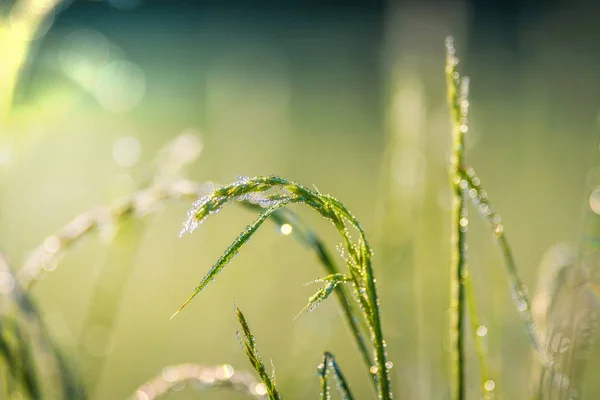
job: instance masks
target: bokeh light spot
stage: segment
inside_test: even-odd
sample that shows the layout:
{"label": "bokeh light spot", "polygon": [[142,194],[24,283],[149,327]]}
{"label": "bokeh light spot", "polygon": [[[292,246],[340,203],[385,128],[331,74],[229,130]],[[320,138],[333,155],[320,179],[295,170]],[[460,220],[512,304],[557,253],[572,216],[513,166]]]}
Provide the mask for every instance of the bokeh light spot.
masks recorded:
{"label": "bokeh light spot", "polygon": [[117,113],[126,112],[134,108],[142,99],[145,93],[146,83],[145,75],[142,69],[134,63],[124,60],[117,60],[111,62],[99,71],[93,90],[98,101],[103,107],[109,111]]}
{"label": "bokeh light spot", "polygon": [[293,229],[292,225],[286,223],[281,225],[280,230],[283,235],[289,235],[292,233]]}
{"label": "bokeh light spot", "polygon": [[116,141],[113,147],[113,157],[116,163],[120,166],[126,167],[130,167],[136,164],[140,159],[142,150],[140,142],[136,138],[129,136],[125,136]]}
{"label": "bokeh light spot", "polygon": [[589,203],[590,207],[596,214],[600,214],[600,187],[594,190],[591,194],[589,199]]}

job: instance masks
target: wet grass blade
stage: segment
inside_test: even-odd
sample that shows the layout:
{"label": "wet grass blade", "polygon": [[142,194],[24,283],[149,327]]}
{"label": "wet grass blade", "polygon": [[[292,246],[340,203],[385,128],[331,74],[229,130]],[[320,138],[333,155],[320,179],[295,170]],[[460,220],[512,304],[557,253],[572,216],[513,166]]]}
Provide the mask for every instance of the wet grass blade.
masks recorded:
{"label": "wet grass blade", "polygon": [[481,181],[476,175],[472,167],[464,166],[461,170],[461,176],[465,192],[471,199],[474,205],[482,216],[487,220],[503,257],[512,295],[516,309],[524,323],[532,344],[534,348],[544,361],[546,358],[545,352],[542,347],[534,319],[527,289],[518,271],[516,263],[501,222],[501,217],[495,211],[489,201],[487,192],[481,187]]}
{"label": "wet grass blade", "polygon": [[259,215],[259,217],[242,232],[213,266],[200,283],[194,290],[187,300],[183,304],[171,317],[172,320],[180,311],[188,305],[191,300],[195,297],[214,279],[237,254],[243,245],[246,244],[262,224],[269,218],[271,214],[279,208],[285,205],[287,203],[283,202],[271,207]]}
{"label": "wet grass blade", "polygon": [[245,318],[241,310],[236,305],[235,311],[242,330],[238,334],[243,348],[252,366],[258,374],[265,387],[268,396],[270,400],[280,400],[281,398],[276,387],[274,373],[270,377],[267,372],[263,362],[256,348],[255,339]]}
{"label": "wet grass blade", "polygon": [[[358,306],[369,332],[374,363],[368,370],[376,371],[373,375],[379,398],[385,400],[391,399],[392,395],[386,348],[381,322],[377,290],[371,262],[372,252],[366,239],[364,231],[353,215],[335,198],[312,190],[277,176],[260,176],[253,178],[244,177],[231,184],[217,188],[209,195],[201,197],[189,212],[182,233],[191,232],[210,215],[218,212],[228,203],[240,201],[249,201],[271,209],[280,205],[295,203],[306,205],[334,224],[343,241],[344,257]],[[216,263],[190,297],[184,306],[208,284],[247,240],[243,233],[230,247],[220,261]],[[355,229],[359,238],[354,242],[348,227]],[[254,232],[250,225],[250,235]]]}
{"label": "wet grass blade", "polygon": [[451,253],[452,257],[450,273],[450,327],[451,349],[451,366],[453,377],[452,399],[461,400],[465,398],[466,392],[464,331],[465,299],[465,288],[463,282],[463,277],[466,272],[466,208],[461,186],[460,167],[464,162],[465,155],[464,136],[468,129],[467,124],[469,79],[465,77],[461,80],[456,67],[458,63],[452,37],[447,37],[446,42],[446,75],[448,103],[450,111],[452,130],[452,145],[449,169],[449,175],[452,192],[451,227]]}
{"label": "wet grass blade", "polygon": [[328,379],[328,372],[330,371],[333,373],[337,390],[342,400],[353,400],[354,398],[350,390],[349,386],[336,361],[334,356],[329,352],[325,352],[322,361],[318,367],[318,373],[320,378],[321,388],[321,400],[330,400],[331,396],[330,389],[330,385]]}
{"label": "wet grass blade", "polygon": [[[305,245],[315,253],[319,261],[325,272],[331,275],[341,273],[327,248],[324,241],[320,239],[318,235],[307,226],[291,211],[287,209],[280,209],[271,214],[271,220],[280,227],[288,223],[292,228],[292,234],[296,240]],[[356,316],[360,313],[355,308],[351,301],[352,296],[347,287],[343,285],[338,285],[334,290],[340,308],[344,319],[366,367],[368,369],[374,364],[370,352],[367,340],[364,333],[367,329]],[[262,212],[264,209],[259,205],[245,201],[240,203],[244,207],[257,212]]]}

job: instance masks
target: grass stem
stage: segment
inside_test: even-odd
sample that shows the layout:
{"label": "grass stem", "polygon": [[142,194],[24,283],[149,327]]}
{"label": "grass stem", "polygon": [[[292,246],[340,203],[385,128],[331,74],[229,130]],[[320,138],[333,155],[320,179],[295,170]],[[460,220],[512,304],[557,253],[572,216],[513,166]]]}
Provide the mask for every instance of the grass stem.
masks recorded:
{"label": "grass stem", "polygon": [[464,332],[465,296],[464,277],[466,273],[466,229],[468,221],[465,214],[465,203],[461,186],[462,182],[460,167],[464,161],[464,135],[467,131],[468,91],[468,77],[459,81],[460,76],[456,69],[458,63],[452,37],[447,37],[446,42],[446,63],[447,93],[452,125],[452,145],[449,169],[449,174],[452,191],[451,231],[450,308],[451,369],[453,378],[452,399],[461,400],[465,399],[465,359]]}

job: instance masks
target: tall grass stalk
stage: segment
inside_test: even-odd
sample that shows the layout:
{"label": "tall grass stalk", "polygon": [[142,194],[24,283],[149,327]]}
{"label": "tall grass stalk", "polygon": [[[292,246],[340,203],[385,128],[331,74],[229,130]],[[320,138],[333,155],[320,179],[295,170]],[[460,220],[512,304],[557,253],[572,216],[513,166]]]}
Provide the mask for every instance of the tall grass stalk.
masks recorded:
{"label": "tall grass stalk", "polygon": [[[182,233],[191,232],[210,215],[219,212],[226,205],[235,201],[248,201],[260,204],[266,210],[242,232],[213,266],[181,307],[175,312],[174,316],[178,313],[214,279],[237,254],[269,216],[280,208],[289,204],[298,203],[306,205],[331,222],[340,234],[345,247],[344,255],[351,283],[364,320],[369,329],[374,363],[369,369],[376,379],[378,398],[388,400],[392,398],[389,371],[391,365],[387,361],[386,346],[381,325],[378,297],[371,262],[372,252],[365,237],[364,231],[353,215],[335,198],[308,189],[295,183],[276,176],[261,176],[253,178],[243,178],[232,184],[215,189],[210,195],[200,198],[191,211]],[[354,242],[346,224],[357,230],[359,237],[358,241]]]}
{"label": "tall grass stalk", "polygon": [[450,111],[452,128],[452,144],[449,169],[449,174],[452,191],[451,234],[451,245],[452,257],[450,273],[450,324],[451,366],[453,378],[452,398],[456,400],[463,400],[465,396],[465,357],[464,334],[465,294],[464,280],[467,274],[466,253],[466,231],[467,223],[465,201],[461,184],[462,179],[460,169],[464,161],[465,148],[464,143],[464,137],[467,130],[468,95],[469,79],[465,77],[461,80],[456,68],[458,63],[452,37],[447,37],[446,42],[446,64],[447,94]]}

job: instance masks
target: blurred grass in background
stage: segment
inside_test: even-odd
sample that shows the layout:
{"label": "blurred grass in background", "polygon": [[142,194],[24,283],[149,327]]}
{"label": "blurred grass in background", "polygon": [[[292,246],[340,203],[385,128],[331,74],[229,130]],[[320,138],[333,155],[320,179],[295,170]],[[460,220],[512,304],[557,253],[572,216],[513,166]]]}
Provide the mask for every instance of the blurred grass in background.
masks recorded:
{"label": "blurred grass in background", "polygon": [[[441,399],[448,397],[448,336],[449,194],[446,169],[450,138],[445,94],[443,38],[452,33],[460,44],[462,69],[472,77],[470,130],[467,139],[469,155],[502,217],[526,283],[535,290],[540,262],[548,251],[579,240],[588,174],[597,154],[600,96],[598,7],[592,2],[553,2],[542,8],[525,3],[456,2],[424,4],[401,2],[280,3],[252,2],[215,5],[209,2],[112,0],[104,2],[74,1],[34,36],[15,93],[11,120],[3,125],[0,150],[0,245],[19,266],[33,248],[79,213],[136,191],[151,179],[151,162],[160,147],[183,131],[199,137],[203,151],[188,176],[225,184],[238,176],[277,173],[336,196],[355,212],[372,241],[389,352],[399,398]],[[225,274],[177,319],[167,320],[234,237],[253,218],[250,212],[235,207],[204,224],[193,236],[177,237],[189,204],[171,202],[134,233],[116,236],[109,252],[102,237],[89,239],[68,253],[55,272],[50,273],[33,289],[53,333],[94,382],[94,399],[123,398],[165,366],[178,363],[231,364],[237,369],[249,369],[235,335],[234,299],[245,311],[261,344],[262,356],[274,358],[281,392],[292,398],[314,398],[319,390],[315,371],[325,348],[335,353],[358,399],[371,397],[369,385],[334,304],[326,302],[312,315],[291,321],[314,290],[301,285],[322,275],[312,253],[275,229],[261,231]],[[484,223],[474,220],[469,229],[469,260],[488,345],[491,371],[499,398],[524,398],[530,384],[529,343],[509,298],[501,260]],[[130,270],[113,329],[85,325],[93,287],[104,268]],[[334,230],[312,214],[300,213],[335,247]],[[585,398],[600,397],[600,382],[587,379]],[[475,366],[469,380],[470,396],[479,394]],[[600,367],[600,357],[592,355],[589,371]],[[470,366],[476,365],[473,347],[468,341]],[[184,391],[172,398],[193,398],[192,392]],[[213,398],[242,398],[218,392]]]}

